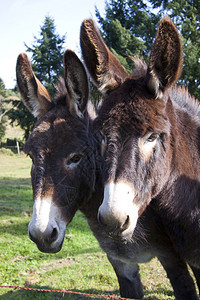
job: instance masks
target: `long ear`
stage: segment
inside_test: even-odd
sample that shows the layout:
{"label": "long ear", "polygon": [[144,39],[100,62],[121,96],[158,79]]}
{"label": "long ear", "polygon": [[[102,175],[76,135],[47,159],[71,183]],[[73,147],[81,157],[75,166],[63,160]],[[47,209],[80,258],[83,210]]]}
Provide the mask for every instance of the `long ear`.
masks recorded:
{"label": "long ear", "polygon": [[51,97],[46,89],[40,82],[34,74],[30,63],[26,54],[23,53],[18,56],[16,68],[16,74],[18,87],[20,92],[22,96],[23,101],[26,106],[33,115],[39,119],[40,118],[49,110],[51,109],[52,105]]}
{"label": "long ear", "polygon": [[149,89],[154,95],[156,97],[162,98],[163,91],[167,88],[171,86],[176,82],[180,75],[182,67],[182,50],[181,41],[177,30],[170,18],[166,17],[161,20],[156,36],[155,40],[150,57],[147,78],[148,82],[147,83]]}
{"label": "long ear", "polygon": [[86,107],[89,95],[89,85],[87,75],[85,69],[83,65],[77,56],[73,51],[69,50],[67,50],[64,55],[64,59],[65,79],[65,84],[69,94],[70,98],[70,109],[71,113],[79,117],[83,117],[83,113]]}
{"label": "long ear", "polygon": [[84,61],[92,79],[94,84],[98,87],[100,91],[104,93],[115,88],[121,84],[129,75],[124,68],[117,59],[108,48],[104,42],[101,36],[99,31],[95,25],[93,19],[87,19],[83,21],[81,26],[80,37],[80,42]]}

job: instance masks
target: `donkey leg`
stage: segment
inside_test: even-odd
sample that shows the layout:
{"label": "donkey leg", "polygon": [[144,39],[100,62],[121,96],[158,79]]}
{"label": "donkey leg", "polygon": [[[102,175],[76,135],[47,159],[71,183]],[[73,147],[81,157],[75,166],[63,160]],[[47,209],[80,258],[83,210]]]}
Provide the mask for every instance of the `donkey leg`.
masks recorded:
{"label": "donkey leg", "polygon": [[197,268],[190,265],[191,268],[196,279],[197,287],[198,285],[199,295],[200,293],[200,269]]}
{"label": "donkey leg", "polygon": [[120,290],[120,294],[121,296],[126,298],[141,299],[143,298],[143,287],[140,279],[139,268],[137,264],[127,264],[119,260],[116,260],[109,256],[108,257],[108,258],[114,269],[118,279]]}
{"label": "donkey leg", "polygon": [[174,257],[158,257],[159,260],[163,266],[165,270],[173,288],[175,297],[178,300],[197,300],[199,299],[197,295],[194,282],[192,278],[189,273],[186,263],[178,257],[172,256]]}

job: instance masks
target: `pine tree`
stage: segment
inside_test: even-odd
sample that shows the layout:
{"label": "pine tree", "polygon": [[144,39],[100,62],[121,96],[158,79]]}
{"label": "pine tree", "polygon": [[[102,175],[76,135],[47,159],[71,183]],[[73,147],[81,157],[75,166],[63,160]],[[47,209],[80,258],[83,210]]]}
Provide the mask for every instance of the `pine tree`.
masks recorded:
{"label": "pine tree", "polygon": [[6,90],[5,85],[2,79],[0,77],[0,95],[4,97],[6,97]]}
{"label": "pine tree", "polygon": [[31,58],[33,70],[38,78],[43,84],[47,88],[51,95],[54,95],[55,91],[53,84],[55,84],[59,75],[63,75],[63,56],[64,50],[63,45],[65,41],[65,36],[60,37],[56,32],[56,28],[54,23],[54,19],[46,15],[43,26],[41,26],[40,38],[34,37],[34,42],[31,47],[30,47],[25,44],[27,51],[32,53],[32,60]]}
{"label": "pine tree", "polygon": [[18,126],[19,126],[24,130],[24,134],[23,139],[26,141],[28,138],[34,126],[36,120],[32,115],[27,109],[24,105],[20,98],[13,96],[15,97],[8,97],[10,98],[9,100],[12,105],[12,109],[9,110],[6,114],[8,117],[11,125]]}
{"label": "pine tree", "polygon": [[176,25],[182,37],[183,51],[184,58],[182,75],[179,82],[184,85],[188,87],[190,93],[200,100],[200,42],[200,4],[199,0],[188,0],[190,1],[182,0],[173,0],[169,1],[157,0],[155,1],[151,0],[152,7],[158,9],[162,15],[169,15]]}
{"label": "pine tree", "polygon": [[156,25],[160,17],[153,14],[149,9],[147,5],[144,1],[116,0],[111,0],[108,2],[106,2],[105,15],[105,19],[101,15],[96,7],[96,15],[101,26],[102,34],[107,44],[127,70],[129,72],[131,72],[133,65],[132,61],[126,57],[129,56],[136,56],[147,59],[148,57],[156,30]]}
{"label": "pine tree", "polygon": [[126,57],[127,54],[143,58],[147,61],[153,42],[158,24],[162,16],[169,15],[177,26],[182,38],[184,61],[182,75],[179,81],[179,83],[188,87],[190,93],[200,100],[200,14],[200,0],[169,0],[151,0],[147,1],[125,0],[111,0],[106,2],[105,15],[104,19],[101,15],[96,7],[96,15],[101,26],[102,34],[107,44],[116,55],[121,62],[129,72],[132,66]]}
{"label": "pine tree", "polygon": [[[25,44],[27,51],[32,53],[31,63],[34,72],[37,77],[47,89],[53,97],[55,92],[54,84],[56,83],[58,75],[63,75],[63,55],[64,51],[63,46],[65,40],[65,36],[61,37],[56,33],[56,28],[54,24],[54,19],[48,16],[46,16],[43,24],[41,27],[40,38],[34,37],[34,42],[31,47],[30,47]],[[29,113],[27,109],[21,100],[20,104],[16,98],[12,99],[11,100],[13,107],[7,114],[11,122],[11,124],[16,123],[25,131],[24,138],[26,141],[35,123],[35,118]]]}
{"label": "pine tree", "polygon": [[182,0],[180,1],[168,1],[167,5],[168,13],[177,26],[182,36],[183,50],[184,57],[183,68],[181,79],[181,83],[188,87],[190,93],[200,100],[200,4],[199,0],[189,1]]}
{"label": "pine tree", "polygon": [[6,110],[5,109],[5,105],[4,101],[6,96],[6,91],[4,83],[2,79],[0,77],[0,141],[1,143],[3,136],[4,138],[6,128],[5,125],[5,120],[4,118]]}

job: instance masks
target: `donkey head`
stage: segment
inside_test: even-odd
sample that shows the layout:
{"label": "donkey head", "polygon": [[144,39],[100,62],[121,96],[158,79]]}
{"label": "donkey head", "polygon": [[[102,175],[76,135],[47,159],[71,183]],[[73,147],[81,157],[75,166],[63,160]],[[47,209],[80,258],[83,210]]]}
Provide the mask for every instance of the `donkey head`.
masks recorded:
{"label": "donkey head", "polygon": [[33,208],[33,214],[28,228],[29,236],[37,245],[39,249],[44,252],[57,252],[61,249],[66,229],[66,225],[70,222],[79,206],[81,206],[84,200],[88,198],[94,186],[95,170],[95,165],[92,140],[88,129],[89,123],[89,119],[86,107],[88,99],[88,80],[84,67],[74,52],[67,50],[64,55],[64,66],[65,72],[64,81],[60,80],[58,87],[58,96],[52,101],[49,94],[36,77],[33,72],[29,61],[25,54],[20,54],[18,58],[16,70],[17,74],[17,83],[25,104],[30,111],[38,120],[30,136],[25,145],[25,151],[32,159],[32,168],[31,173],[34,203]]}
{"label": "donkey head", "polygon": [[168,179],[172,160],[170,131],[171,127],[168,112],[173,110],[167,91],[178,79],[181,71],[182,63],[182,54],[180,37],[170,18],[163,18],[159,26],[150,57],[148,66],[139,59],[134,59],[135,65],[134,73],[130,76],[105,44],[92,19],[85,20],[81,27],[81,45],[83,58],[94,83],[105,96],[94,124],[96,130],[101,130],[106,138],[105,152],[104,189],[104,198],[98,214],[99,221],[111,237],[123,240],[130,240],[139,217],[154,196],[159,194]]}

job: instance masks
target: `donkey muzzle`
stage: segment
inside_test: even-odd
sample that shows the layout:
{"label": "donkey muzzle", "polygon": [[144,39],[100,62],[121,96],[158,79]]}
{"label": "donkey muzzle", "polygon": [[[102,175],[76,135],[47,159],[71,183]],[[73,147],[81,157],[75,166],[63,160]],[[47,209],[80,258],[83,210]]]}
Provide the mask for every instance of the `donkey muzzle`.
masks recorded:
{"label": "donkey muzzle", "polygon": [[133,202],[135,195],[133,190],[130,185],[121,181],[115,182],[117,183],[112,182],[108,182],[105,186],[104,191],[104,198],[102,204],[99,208],[98,215],[98,219],[99,223],[107,234],[111,237],[115,239],[122,240],[130,240],[136,225],[138,217],[138,207]]}
{"label": "donkey muzzle", "polygon": [[62,247],[66,229],[66,222],[62,221],[62,217],[61,213],[59,209],[53,202],[50,198],[46,199],[36,199],[33,206],[33,215],[28,227],[28,233],[31,240],[35,242],[39,250],[43,252],[54,253],[59,251]]}

